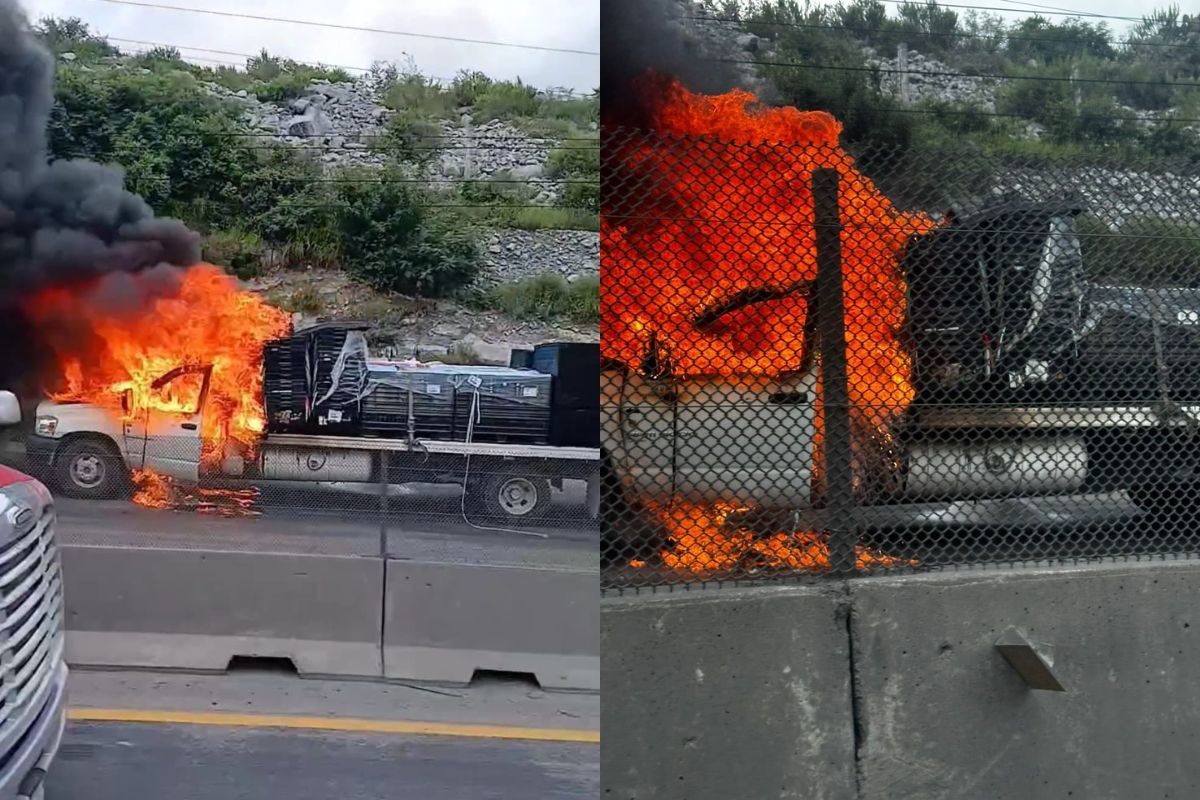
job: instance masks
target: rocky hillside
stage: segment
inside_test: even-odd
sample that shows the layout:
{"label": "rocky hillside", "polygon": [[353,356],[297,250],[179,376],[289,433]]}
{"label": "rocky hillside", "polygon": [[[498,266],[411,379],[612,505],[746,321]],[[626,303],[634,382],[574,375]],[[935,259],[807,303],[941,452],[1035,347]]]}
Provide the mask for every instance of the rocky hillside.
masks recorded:
{"label": "rocky hillside", "polygon": [[[277,103],[263,101],[247,90],[234,91],[214,81],[203,84],[213,95],[242,105],[247,126],[260,138],[308,151],[330,171],[350,167],[381,168],[389,162],[389,154],[378,145],[386,135],[393,111],[380,103],[368,80],[332,83],[314,82],[297,98]],[[547,176],[550,153],[563,144],[560,139],[532,136],[499,119],[475,121],[470,109],[464,108],[456,120],[436,120],[437,133],[425,136],[434,153],[421,164],[412,166],[413,176],[425,178],[431,187],[448,187],[466,178],[520,183],[528,188],[530,205],[551,208],[563,197],[564,180]],[[497,230],[486,238],[482,284],[510,282],[549,273],[572,279],[599,273],[599,237],[597,232],[569,230]]]}

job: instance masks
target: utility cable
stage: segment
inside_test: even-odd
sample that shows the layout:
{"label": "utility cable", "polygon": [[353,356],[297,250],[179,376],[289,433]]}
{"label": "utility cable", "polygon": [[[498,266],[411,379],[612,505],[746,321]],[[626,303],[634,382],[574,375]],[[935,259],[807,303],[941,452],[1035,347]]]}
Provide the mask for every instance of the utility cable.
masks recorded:
{"label": "utility cable", "polygon": [[576,55],[599,56],[599,51],[492,40],[488,40],[361,26],[355,26],[330,22],[258,15],[241,12],[235,12],[179,6],[135,0],[95,0],[99,2],[119,5],[202,14],[215,16],[300,25],[333,29],[383,34],[414,38],[559,53]]}
{"label": "utility cable", "polygon": [[[877,34],[900,37],[909,35],[922,38],[950,38],[975,39],[996,42],[1009,42],[1016,41],[1052,44],[1080,44],[1077,41],[1048,36],[1017,36],[1006,33],[993,35],[962,32],[948,32],[889,30],[881,28],[855,28],[838,25],[829,25],[756,20],[741,20],[734,18],[720,18],[693,16],[684,18],[699,21],[715,21],[778,28],[813,30],[858,34]],[[1196,49],[1198,45],[1194,43],[1146,42],[1126,39],[1107,42],[1110,46],[1147,47],[1162,47]]]}

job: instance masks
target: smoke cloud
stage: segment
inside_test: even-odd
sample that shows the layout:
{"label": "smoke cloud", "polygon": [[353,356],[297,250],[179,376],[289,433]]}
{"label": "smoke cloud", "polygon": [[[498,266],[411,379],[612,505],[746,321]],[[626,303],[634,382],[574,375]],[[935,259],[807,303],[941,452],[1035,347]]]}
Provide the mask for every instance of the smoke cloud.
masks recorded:
{"label": "smoke cloud", "polygon": [[9,357],[0,357],[0,380],[11,384],[39,366],[43,338],[20,316],[21,301],[48,287],[77,287],[95,302],[109,305],[115,313],[132,313],[155,296],[171,293],[179,282],[163,278],[161,273],[200,261],[199,236],[177,220],[157,218],[145,200],[125,189],[123,169],[84,160],[49,161],[47,127],[53,102],[54,58],[36,37],[16,0],[0,0],[0,333],[8,344]]}
{"label": "smoke cloud", "polygon": [[646,128],[649,110],[633,90],[633,81],[650,70],[677,78],[690,90],[707,94],[723,93],[739,86],[739,76],[734,65],[706,58],[697,41],[687,34],[684,17],[687,6],[677,0],[601,0],[601,107],[604,125]]}

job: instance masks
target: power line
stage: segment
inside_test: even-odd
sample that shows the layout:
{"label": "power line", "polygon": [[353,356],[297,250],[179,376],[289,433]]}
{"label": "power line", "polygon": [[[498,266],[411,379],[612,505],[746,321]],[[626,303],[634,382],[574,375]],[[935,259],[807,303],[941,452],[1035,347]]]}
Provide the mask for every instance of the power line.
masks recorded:
{"label": "power line", "polygon": [[[747,20],[753,24],[777,28],[788,28],[829,31],[860,34],[912,35],[922,37],[959,38],[995,41],[1002,39],[1006,41],[1020,41],[1055,44],[1076,43],[1069,40],[1054,37],[1016,36],[1006,33],[994,35],[958,32],[908,31],[893,31],[881,28],[854,28],[838,25],[825,25],[757,20]],[[1132,40],[1115,40],[1108,43],[1114,46],[1183,48],[1195,49],[1198,45],[1190,43],[1148,42]],[[718,18],[694,16],[684,18],[695,20],[714,20],[724,22],[737,23],[748,22],[732,18]]]}
{"label": "power line", "polygon": [[[999,0],[1005,2],[1016,5],[1025,6],[1034,9],[1048,10],[1073,15],[1088,14],[1091,12],[1082,12],[1077,9],[1071,9],[1062,7],[1045,5],[1040,3],[1030,2],[1026,0]],[[1009,9],[1013,11],[1024,11],[1024,9]]]}
{"label": "power line", "polygon": [[807,64],[798,62],[760,61],[752,59],[703,59],[714,62],[742,64],[758,66],[821,69],[856,72],[901,74],[983,79],[1010,80],[1029,80],[1051,82],[1121,85],[1165,86],[1188,88],[1200,88],[1200,83],[1163,81],[1140,81],[1136,80],[1072,77],[1021,75],[1009,75],[989,73],[968,74],[950,70],[922,70],[879,67],[820,64]]}
{"label": "power line", "polygon": [[[1092,12],[1064,11],[1058,12],[1049,10],[1049,15],[1108,19],[1132,22],[1143,22],[1142,18],[1098,13]],[[1011,12],[1022,10],[1009,7],[983,6],[937,2],[938,8],[954,8],[968,10]],[[922,5],[909,0],[879,0],[877,1],[903,6]]]}
{"label": "power line", "polygon": [[[124,43],[192,51],[249,58],[254,58],[260,55],[240,52],[152,41],[106,36],[106,40]],[[295,63],[309,66],[335,68],[351,71],[369,72],[371,68],[358,67],[345,65],[303,61],[292,59],[286,59]],[[219,61],[218,63],[226,63],[239,66],[245,66],[242,62]],[[134,54],[136,55],[145,54],[152,51],[144,50]],[[439,80],[446,80],[435,76],[429,76]]]}
{"label": "power line", "polygon": [[541,51],[576,55],[599,56],[599,52],[579,49],[492,40],[485,40],[437,34],[432,34],[362,26],[355,26],[337,23],[260,15],[171,5],[133,0],[96,0],[100,2],[121,5],[202,14],[215,16],[300,25],[325,28],[392,35],[405,37]]}

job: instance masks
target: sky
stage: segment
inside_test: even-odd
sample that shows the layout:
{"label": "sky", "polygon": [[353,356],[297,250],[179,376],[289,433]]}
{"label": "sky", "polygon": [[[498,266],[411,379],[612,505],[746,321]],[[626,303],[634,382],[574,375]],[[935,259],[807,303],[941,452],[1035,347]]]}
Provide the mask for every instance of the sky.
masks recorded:
{"label": "sky", "polygon": [[[395,35],[304,26],[280,22],[250,20],[110,3],[103,0],[21,0],[32,21],[45,16],[78,17],[126,52],[149,48],[116,39],[140,40],[177,46],[187,59],[206,64],[200,57],[242,63],[242,56],[187,50],[188,46],[250,54],[264,49],[295,60],[366,68],[376,60],[401,61],[410,55],[422,73],[448,79],[461,69],[479,69],[495,79],[519,78],[540,88],[563,87],[590,93],[599,83],[599,56],[431,40]],[[546,46],[599,52],[599,0],[345,0],[333,3],[322,0],[144,0],[153,4],[227,11],[385,29]]]}

